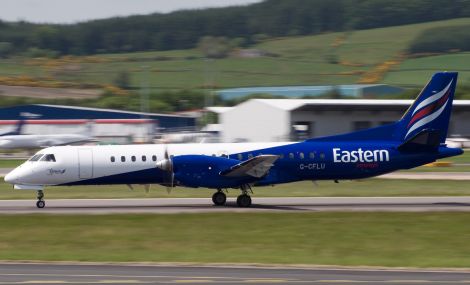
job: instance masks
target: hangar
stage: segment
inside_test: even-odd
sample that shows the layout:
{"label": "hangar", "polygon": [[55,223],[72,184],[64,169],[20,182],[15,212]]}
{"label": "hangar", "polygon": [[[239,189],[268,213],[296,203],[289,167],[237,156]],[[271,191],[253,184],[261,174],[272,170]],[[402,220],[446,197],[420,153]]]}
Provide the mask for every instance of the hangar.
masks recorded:
{"label": "hangar", "polygon": [[337,92],[339,95],[344,96],[361,98],[371,98],[388,95],[393,95],[403,93],[405,89],[399,87],[382,84],[354,84],[350,85],[336,85],[314,86],[282,86],[260,87],[246,87],[217,90],[216,92],[222,99],[227,100],[240,98],[254,94],[269,94],[275,96],[280,96],[290,98],[299,98],[307,96],[319,96],[327,94],[331,92]]}
{"label": "hangar", "polygon": [[[226,142],[294,141],[308,138],[325,136],[358,130],[390,123],[399,119],[413,102],[411,100],[331,99],[251,99],[233,107],[208,107],[209,111],[217,113],[221,127],[221,141]],[[470,100],[454,100],[454,106],[449,131],[449,136],[470,138],[470,125],[466,122],[470,121]]]}
{"label": "hangar", "polygon": [[12,130],[20,119],[26,121],[22,133],[33,134],[82,133],[90,129],[92,135],[104,141],[121,143],[126,142],[138,142],[147,141],[151,139],[156,131],[180,129],[194,129],[196,126],[196,118],[188,116],[163,114],[133,112],[129,111],[56,105],[34,104],[30,105],[25,105],[0,108],[0,132],[4,132]]}

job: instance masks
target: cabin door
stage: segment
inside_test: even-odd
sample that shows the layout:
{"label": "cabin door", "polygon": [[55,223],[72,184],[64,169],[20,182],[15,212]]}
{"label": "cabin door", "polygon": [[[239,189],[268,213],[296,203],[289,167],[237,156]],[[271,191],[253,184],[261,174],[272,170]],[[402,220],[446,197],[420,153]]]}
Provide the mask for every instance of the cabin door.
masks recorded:
{"label": "cabin door", "polygon": [[79,149],[78,152],[79,174],[79,178],[82,179],[88,179],[93,177],[93,154],[92,149]]}

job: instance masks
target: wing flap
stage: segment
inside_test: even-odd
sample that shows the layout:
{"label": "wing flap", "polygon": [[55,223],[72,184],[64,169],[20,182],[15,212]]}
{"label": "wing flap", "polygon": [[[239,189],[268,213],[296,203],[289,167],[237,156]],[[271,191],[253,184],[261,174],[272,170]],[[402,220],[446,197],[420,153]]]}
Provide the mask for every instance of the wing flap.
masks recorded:
{"label": "wing flap", "polygon": [[251,176],[256,178],[260,178],[266,175],[274,164],[273,163],[280,157],[276,155],[260,155],[247,160],[233,166],[229,169],[220,173],[220,175],[228,177],[238,177]]}

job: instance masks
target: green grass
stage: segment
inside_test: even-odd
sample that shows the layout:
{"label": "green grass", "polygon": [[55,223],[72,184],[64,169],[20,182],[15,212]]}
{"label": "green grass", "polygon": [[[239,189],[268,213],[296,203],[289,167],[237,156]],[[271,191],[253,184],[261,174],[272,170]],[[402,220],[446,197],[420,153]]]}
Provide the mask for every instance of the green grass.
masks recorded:
{"label": "green grass", "polygon": [[[408,180],[368,179],[359,181],[343,181],[336,183],[329,181],[319,181],[317,186],[308,181],[279,185],[272,187],[255,187],[253,197],[298,197],[353,197],[432,196],[470,196],[470,189],[467,181]],[[153,184],[150,193],[146,194],[142,186],[135,185],[135,191],[130,191],[124,184],[115,186],[84,186],[62,187],[50,187],[45,190],[46,199],[76,199],[81,198],[85,199],[132,198],[174,198],[197,197],[210,199],[214,191],[203,188],[198,189],[174,188],[170,194],[166,193],[166,188]],[[0,182],[0,199],[4,200],[13,199],[35,199],[35,191],[13,190],[11,185]],[[229,197],[235,197],[240,194],[239,190],[229,190]]]}
{"label": "green grass", "polygon": [[459,71],[459,84],[466,85],[470,85],[470,68],[467,63],[470,62],[470,53],[466,53],[460,53],[444,55],[423,57],[405,60],[398,68],[388,73],[384,80],[384,83],[393,85],[400,84],[419,87],[429,79],[429,74],[439,71]]}
{"label": "green grass", "polygon": [[468,242],[470,235],[470,213],[384,213],[361,212],[357,213],[236,213],[156,215],[99,215],[93,216],[63,215],[1,215],[2,235],[0,242],[0,260],[26,260],[125,261],[239,263],[305,264],[428,267],[470,267],[470,246]]}
{"label": "green grass", "polygon": [[18,166],[24,162],[24,160],[14,159],[9,159],[7,160],[4,159],[0,160],[0,168],[13,168]]}
{"label": "green grass", "polygon": [[[143,82],[148,82],[151,88],[158,90],[171,89],[197,89],[212,81],[218,88],[248,86],[323,84],[345,84],[357,82],[361,75],[345,75],[340,73],[362,70],[368,71],[384,61],[395,58],[399,54],[406,50],[410,42],[420,33],[429,28],[461,25],[470,23],[470,18],[450,20],[358,31],[350,33],[333,33],[311,36],[280,38],[267,41],[253,47],[261,49],[277,55],[277,57],[249,58],[230,58],[215,60],[209,63],[203,59],[201,53],[196,49],[158,52],[142,52],[122,54],[98,55],[111,61],[104,63],[91,63],[73,64],[78,71],[69,71],[64,72],[41,67],[25,65],[22,58],[0,59],[0,76],[11,75],[50,76],[65,80],[87,83],[112,83],[119,71],[126,70],[131,73],[131,82],[133,86],[140,88]],[[450,64],[444,59],[418,73],[409,70],[420,69],[424,59],[407,61],[384,79],[386,83],[422,85],[427,79],[432,71],[446,69],[462,69],[468,61],[468,54],[462,54]],[[331,63],[328,59],[333,54],[338,60],[362,64],[359,68]],[[344,43],[337,47],[331,46],[337,39],[345,37]],[[168,60],[157,60],[165,56]],[[467,72],[463,76],[468,79]],[[149,69],[148,73],[143,70]]]}

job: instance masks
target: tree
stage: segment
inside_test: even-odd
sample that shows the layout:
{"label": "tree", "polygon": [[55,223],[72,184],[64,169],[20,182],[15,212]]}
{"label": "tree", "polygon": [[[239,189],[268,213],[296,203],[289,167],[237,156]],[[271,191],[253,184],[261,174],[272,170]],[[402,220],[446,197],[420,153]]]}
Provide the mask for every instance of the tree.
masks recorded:
{"label": "tree", "polygon": [[128,71],[120,71],[114,80],[114,84],[118,87],[122,89],[129,89],[130,87],[130,76]]}
{"label": "tree", "polygon": [[9,56],[13,51],[13,45],[11,43],[7,42],[0,42],[0,58],[5,58],[9,57]]}

